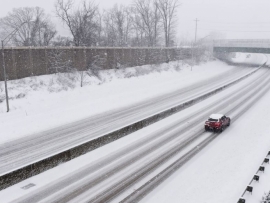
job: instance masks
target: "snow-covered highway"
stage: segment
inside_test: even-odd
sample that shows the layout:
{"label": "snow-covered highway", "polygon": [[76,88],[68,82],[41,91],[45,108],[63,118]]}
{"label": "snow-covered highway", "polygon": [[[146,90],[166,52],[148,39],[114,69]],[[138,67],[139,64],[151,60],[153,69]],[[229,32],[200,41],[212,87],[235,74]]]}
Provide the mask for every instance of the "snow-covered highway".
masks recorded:
{"label": "snow-covered highway", "polygon": [[60,153],[60,152],[101,136],[119,129],[120,128],[136,122],[143,119],[190,100],[233,81],[253,71],[253,68],[238,68],[238,70],[233,73],[231,71],[211,79],[177,91],[135,105],[109,112],[80,121],[38,134],[26,137],[0,145],[0,175],[3,175],[56,154]]}
{"label": "snow-covered highway", "polygon": [[15,202],[35,202],[39,201],[44,202],[103,202],[116,197],[115,202],[118,202],[134,192],[135,195],[139,193],[127,189],[136,183],[136,188],[140,187],[190,150],[200,145],[201,141],[214,138],[213,134],[203,132],[202,127],[204,119],[212,112],[221,112],[230,115],[234,121],[265,93],[269,88],[269,69],[263,68],[246,79],[222,92],[185,110],[148,127],[146,127],[152,129],[145,133],[146,129],[142,130],[143,135],[135,141],[126,146],[95,161],[60,178],[48,184],[38,188],[30,193],[16,200]]}

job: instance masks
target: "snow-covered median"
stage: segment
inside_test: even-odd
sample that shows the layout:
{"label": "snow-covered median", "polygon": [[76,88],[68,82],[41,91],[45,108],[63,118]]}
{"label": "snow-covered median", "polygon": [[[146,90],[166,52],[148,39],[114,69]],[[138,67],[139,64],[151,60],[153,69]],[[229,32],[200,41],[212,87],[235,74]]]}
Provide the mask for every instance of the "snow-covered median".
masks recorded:
{"label": "snow-covered median", "polygon": [[[108,70],[100,73],[100,78],[92,77],[85,78],[84,87],[80,87],[80,81],[76,75],[72,74],[61,74],[33,77],[8,82],[10,101],[10,112],[6,113],[5,101],[0,102],[0,119],[1,131],[0,142],[2,142],[42,131],[65,124],[73,122],[94,115],[105,112],[110,110],[128,106],[178,89],[184,87],[206,80],[237,68],[238,67],[229,66],[222,62],[218,61],[212,61],[199,66],[192,67],[176,62],[172,62],[167,64],[138,67],[116,70]],[[1,81],[1,95],[3,98],[4,92],[4,85]]]}

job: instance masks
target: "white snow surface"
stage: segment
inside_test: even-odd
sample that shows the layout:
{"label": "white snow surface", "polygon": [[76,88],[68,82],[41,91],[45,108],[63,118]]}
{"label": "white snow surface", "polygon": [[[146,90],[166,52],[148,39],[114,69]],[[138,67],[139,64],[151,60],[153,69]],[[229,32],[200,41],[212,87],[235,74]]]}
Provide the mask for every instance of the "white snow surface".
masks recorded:
{"label": "white snow surface", "polygon": [[[270,129],[269,120],[270,110],[269,106],[270,91],[210,144],[190,161],[177,171],[140,202],[165,203],[169,202],[202,203],[221,203],[236,202],[255,173],[270,149]],[[188,67],[184,67],[179,71],[175,71],[171,63],[169,69],[161,73],[151,73],[138,77],[126,79],[115,78],[110,82],[99,85],[86,86],[82,88],[77,87],[71,90],[54,93],[49,93],[45,87],[40,92],[30,91],[25,98],[13,100],[11,113],[6,115],[4,103],[0,103],[2,109],[0,114],[1,130],[12,139],[52,127],[84,118],[86,116],[127,105],[134,100],[139,101],[173,90],[180,86],[187,86],[208,77],[214,76],[234,68],[223,63],[217,61],[194,67],[192,73]],[[57,167],[37,176],[31,178],[0,192],[1,202],[8,202],[43,186],[87,164],[87,161],[93,162],[99,158],[111,153],[127,144],[139,139],[149,131],[158,129],[163,126],[158,123],[143,129],[144,134],[139,131]],[[253,182],[254,189],[253,194],[246,193],[244,197],[248,203],[260,202],[261,198],[270,188],[270,165],[265,163],[266,169],[265,173],[260,173],[260,183]],[[37,186],[26,190],[20,188],[32,182]],[[50,80],[50,76],[41,76],[36,79]],[[9,139],[0,137],[2,142]],[[152,91],[159,87],[159,92]],[[85,111],[88,107],[92,112]],[[114,94],[108,94],[110,89]],[[106,97],[106,101],[100,101]],[[71,103],[75,106],[70,108]],[[168,122],[163,120],[164,125]],[[125,101],[120,102],[120,98]],[[129,91],[131,87],[133,91]]]}
{"label": "white snow surface", "polygon": [[[266,95],[251,108],[238,120],[229,127],[208,146],[183,167],[176,172],[141,201],[143,203],[166,203],[164,202],[177,203],[181,202],[188,203],[192,203],[196,202],[203,203],[236,203],[255,174],[270,150],[270,129],[269,120],[270,110],[269,106],[270,96],[270,91]],[[264,193],[270,191],[270,164],[263,164],[266,168],[264,173],[259,172],[260,182],[253,181],[251,185],[253,186],[253,193],[246,192],[244,196],[247,203],[259,203]]]}
{"label": "white snow surface", "polygon": [[235,52],[237,53],[233,53],[233,57],[231,59],[232,62],[237,64],[241,64],[242,63],[256,65],[260,61],[262,56],[263,56],[263,54],[259,54],[245,53]]}
{"label": "white snow surface", "polygon": [[[194,66],[191,72],[191,67],[187,65],[182,65],[177,62],[173,62],[156,66],[146,65],[148,66],[130,68],[123,70],[108,70],[101,73],[101,81],[93,77],[88,79],[87,83],[81,88],[78,79],[72,74],[59,74],[25,78],[20,80],[8,81],[9,94],[10,100],[10,112],[6,114],[6,104],[4,99],[0,106],[0,122],[1,130],[0,143],[21,137],[33,134],[76,121],[111,110],[129,106],[143,101],[199,82],[215,76],[221,75],[226,72],[236,70],[238,67],[229,66],[222,62],[218,61],[212,61],[199,66]],[[4,97],[4,83],[0,82],[1,96]]]}

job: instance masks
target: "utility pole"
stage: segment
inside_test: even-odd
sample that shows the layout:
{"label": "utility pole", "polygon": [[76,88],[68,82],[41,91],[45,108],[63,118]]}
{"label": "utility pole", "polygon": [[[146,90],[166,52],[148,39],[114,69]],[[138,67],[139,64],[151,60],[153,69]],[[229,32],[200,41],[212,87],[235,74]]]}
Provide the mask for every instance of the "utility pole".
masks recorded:
{"label": "utility pole", "polygon": [[195,22],[196,22],[195,29],[195,40],[192,47],[192,61],[191,72],[192,70],[193,63],[195,63],[194,58],[194,48],[196,44],[197,38],[197,26],[198,20],[196,17]]}
{"label": "utility pole", "polygon": [[195,20],[196,24],[195,33],[195,43],[196,45],[197,37],[197,24],[199,20],[196,18]]}

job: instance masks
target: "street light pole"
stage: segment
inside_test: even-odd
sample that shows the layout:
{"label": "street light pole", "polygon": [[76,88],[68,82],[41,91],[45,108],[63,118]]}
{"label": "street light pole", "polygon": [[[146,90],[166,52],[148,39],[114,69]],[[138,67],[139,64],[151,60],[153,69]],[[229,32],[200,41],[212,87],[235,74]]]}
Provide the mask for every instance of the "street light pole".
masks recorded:
{"label": "street light pole", "polygon": [[7,107],[7,112],[9,112],[9,100],[8,96],[7,81],[6,71],[5,62],[4,47],[4,40],[1,40],[2,46],[2,61],[4,74],[5,88],[6,103]]}
{"label": "street light pole", "polygon": [[4,45],[5,45],[4,43],[7,39],[7,43],[11,38],[12,36],[16,34],[16,33],[20,28],[20,27],[26,23],[28,22],[24,22],[21,24],[14,30],[10,33],[3,39],[1,40],[2,50],[2,60],[4,76],[5,88],[6,103],[7,107],[7,112],[9,112],[9,100],[8,95],[7,80],[6,69],[5,62]]}

